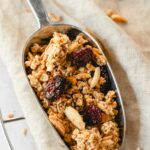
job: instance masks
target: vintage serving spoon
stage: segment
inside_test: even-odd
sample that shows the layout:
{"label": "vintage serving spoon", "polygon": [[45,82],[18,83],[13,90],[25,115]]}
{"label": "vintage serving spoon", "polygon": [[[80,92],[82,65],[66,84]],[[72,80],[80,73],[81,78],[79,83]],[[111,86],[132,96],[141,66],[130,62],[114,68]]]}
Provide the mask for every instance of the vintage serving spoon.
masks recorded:
{"label": "vintage serving spoon", "polygon": [[[26,55],[29,50],[29,48],[32,44],[36,42],[37,43],[44,39],[48,38],[49,37],[55,32],[59,32],[63,33],[70,32],[70,33],[76,31],[74,32],[82,33],[87,40],[89,41],[103,53],[99,43],[88,33],[79,28],[72,25],[64,24],[51,24],[46,13],[42,4],[41,0],[28,0],[28,2],[38,22],[39,28],[39,30],[38,30],[34,33],[32,35],[28,40],[25,46],[23,53],[23,66],[25,71],[25,67],[24,64]],[[107,63],[107,67],[111,83],[112,88],[116,91],[117,95],[116,102],[117,100],[118,105],[118,109],[119,111],[118,116],[116,120],[118,122],[120,131],[120,139],[121,137],[120,144],[120,148],[122,147],[124,139],[125,139],[126,123],[125,114],[122,100],[118,86],[111,68],[109,64],[110,63]],[[66,145],[65,145],[63,149],[68,149]],[[58,135],[58,140],[60,140],[60,136]],[[60,150],[63,148],[61,147],[58,149]],[[46,114],[43,110],[43,114],[44,112],[46,117]],[[52,130],[56,130],[53,128],[52,126]],[[39,105],[41,104],[39,103],[38,103]],[[55,133],[58,134],[57,132]],[[38,99],[37,100],[38,102]],[[42,107],[41,108],[42,110]]]}

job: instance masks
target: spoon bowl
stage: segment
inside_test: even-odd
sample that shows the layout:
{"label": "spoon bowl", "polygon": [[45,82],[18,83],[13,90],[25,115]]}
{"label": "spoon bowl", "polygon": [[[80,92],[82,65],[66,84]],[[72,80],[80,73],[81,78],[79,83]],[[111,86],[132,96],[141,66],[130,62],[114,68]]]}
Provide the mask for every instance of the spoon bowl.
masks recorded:
{"label": "spoon bowl", "polygon": [[[39,23],[39,30],[38,30],[34,33],[32,35],[28,40],[26,43],[26,44],[22,53],[22,61],[25,73],[26,73],[25,68],[25,64],[24,66],[26,56],[29,51],[30,48],[33,43],[39,43],[44,42],[50,40],[49,37],[52,37],[52,34],[55,32],[65,33],[65,34],[69,33],[74,34],[73,32],[75,32],[79,34],[82,34],[84,38],[88,40],[93,46],[98,48],[101,52],[104,55],[103,51],[99,42],[96,41],[95,38],[85,31],[79,28],[72,25],[66,24],[50,24],[49,20],[46,14],[41,1],[39,0],[28,0],[29,4],[31,7]],[[118,114],[116,120],[119,126],[120,142],[120,149],[122,146],[125,138],[126,126],[126,122],[124,109],[122,100],[118,86],[115,78],[109,63],[106,64],[106,65],[110,80],[111,84],[111,88],[116,91],[117,95],[116,99],[118,106]],[[46,114],[43,109],[43,113],[45,114],[46,117]],[[40,105],[39,101],[38,104]]]}

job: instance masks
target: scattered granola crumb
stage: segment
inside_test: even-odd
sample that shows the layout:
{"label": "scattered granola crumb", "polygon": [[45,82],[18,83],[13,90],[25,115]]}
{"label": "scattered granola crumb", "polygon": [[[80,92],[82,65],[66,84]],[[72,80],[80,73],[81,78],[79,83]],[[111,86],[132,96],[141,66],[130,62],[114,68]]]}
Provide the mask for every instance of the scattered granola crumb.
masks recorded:
{"label": "scattered granola crumb", "polygon": [[51,21],[54,22],[58,22],[62,20],[62,17],[54,14],[55,13],[50,13],[49,11],[48,15]]}
{"label": "scattered granola crumb", "polygon": [[144,150],[142,148],[138,147],[137,146],[136,150]]}
{"label": "scattered granola crumb", "polygon": [[120,15],[116,14],[112,14],[111,17],[115,22],[122,23],[127,23],[127,19]]}
{"label": "scattered granola crumb", "polygon": [[111,16],[114,12],[112,9],[108,9],[106,12],[106,13],[110,18]]}
{"label": "scattered granola crumb", "polygon": [[26,136],[27,134],[27,128],[23,128],[22,131],[23,135]]}
{"label": "scattered granola crumb", "polygon": [[116,13],[113,13],[115,12],[111,9],[110,9],[106,10],[107,17],[108,16],[113,20],[118,23],[127,23],[127,19],[124,17]]}
{"label": "scattered granola crumb", "polygon": [[13,113],[9,113],[7,116],[8,119],[10,119],[14,118],[14,114]]}

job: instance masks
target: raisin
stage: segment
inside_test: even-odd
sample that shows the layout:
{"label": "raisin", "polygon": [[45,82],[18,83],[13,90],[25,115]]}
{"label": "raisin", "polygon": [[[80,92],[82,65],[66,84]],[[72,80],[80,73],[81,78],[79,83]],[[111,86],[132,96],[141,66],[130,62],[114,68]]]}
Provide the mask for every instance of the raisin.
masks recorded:
{"label": "raisin", "polygon": [[46,38],[42,38],[41,40],[41,44],[44,44],[42,45],[47,44],[50,42],[50,41],[52,37],[48,37]]}
{"label": "raisin", "polygon": [[59,75],[56,76],[52,79],[54,80],[49,81],[44,91],[45,98],[47,98],[49,100],[53,101],[55,100],[69,88],[70,83],[63,77]]}
{"label": "raisin", "polygon": [[83,114],[83,119],[86,124],[87,125],[91,126],[94,125],[98,125],[101,121],[101,111],[100,110],[96,105],[92,104],[91,105],[85,106],[81,112],[80,113],[82,116]]}
{"label": "raisin", "polygon": [[104,77],[104,78],[106,82],[102,85],[100,87],[100,91],[105,94],[111,89],[111,84],[108,72],[106,65],[100,67],[101,72],[101,76]]}
{"label": "raisin", "polygon": [[85,48],[81,48],[74,51],[70,54],[68,55],[68,59],[71,61],[72,65],[76,66],[78,68],[79,67],[83,67],[89,62],[92,60],[92,53],[93,55],[91,48],[83,47]]}
{"label": "raisin", "polygon": [[26,70],[27,74],[31,74],[32,73],[32,69],[29,67],[27,67]]}

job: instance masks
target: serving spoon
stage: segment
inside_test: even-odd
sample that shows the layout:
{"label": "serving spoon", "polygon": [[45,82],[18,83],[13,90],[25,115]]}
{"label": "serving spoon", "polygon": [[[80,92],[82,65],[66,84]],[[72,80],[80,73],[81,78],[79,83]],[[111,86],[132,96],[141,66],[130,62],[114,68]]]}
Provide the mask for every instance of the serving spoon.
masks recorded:
{"label": "serving spoon", "polygon": [[[43,40],[47,39],[47,38],[51,37],[54,32],[67,33],[74,34],[74,32],[82,33],[84,37],[85,38],[94,46],[98,48],[104,56],[100,43],[98,43],[95,39],[95,38],[85,31],[84,30],[72,25],[66,24],[54,24],[50,23],[49,19],[44,8],[41,0],[28,0],[28,2],[38,22],[39,29],[31,35],[31,36],[28,40],[24,48],[22,57],[23,61],[23,65],[25,73],[26,73],[25,68],[25,64],[24,66],[26,56],[29,50],[30,46],[34,43],[39,43]],[[121,138],[119,145],[120,143],[120,148],[122,147],[124,142],[126,129],[126,124],[125,113],[122,100],[118,86],[115,78],[109,63],[106,64],[111,84],[112,89],[116,91],[117,95],[117,96],[116,100],[118,104],[118,108],[119,112],[116,120],[119,126],[120,140]],[[56,146],[58,150],[64,149],[68,149],[67,145],[64,144],[63,148],[62,148],[61,144],[60,147],[58,145]],[[60,140],[61,138],[57,132],[55,132],[57,139],[55,140]],[[46,114],[38,101],[38,104],[41,108],[43,111],[42,111],[46,117]],[[52,131],[55,130],[51,123],[49,122]]]}

